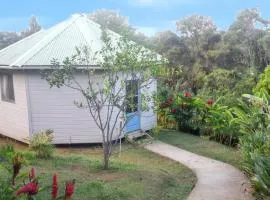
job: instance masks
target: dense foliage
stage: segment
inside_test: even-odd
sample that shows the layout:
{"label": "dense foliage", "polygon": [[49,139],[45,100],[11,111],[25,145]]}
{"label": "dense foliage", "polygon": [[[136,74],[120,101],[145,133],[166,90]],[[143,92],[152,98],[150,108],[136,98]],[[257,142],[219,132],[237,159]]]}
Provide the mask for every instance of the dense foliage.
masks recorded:
{"label": "dense foliage", "polygon": [[182,65],[182,74],[178,77],[172,76],[166,80],[162,80],[159,89],[159,123],[162,127],[177,129],[195,134],[206,135],[211,139],[230,146],[240,147],[244,161],[242,167],[252,179],[254,187],[262,196],[269,195],[269,157],[269,141],[270,135],[269,128],[269,121],[270,67],[266,66],[270,64],[269,49],[269,21],[262,18],[257,9],[248,9],[241,12],[227,31],[218,31],[213,21],[208,16],[192,15],[178,21],[176,25],[180,36],[170,32],[158,33],[154,39],[158,51],[167,57],[172,67]]}
{"label": "dense foliage", "polygon": [[[242,168],[252,179],[254,187],[262,196],[270,194],[270,178],[269,174],[270,148],[270,108],[269,77],[269,67],[267,67],[264,73],[260,75],[260,79],[254,89],[255,94],[241,94],[241,91],[231,91],[225,87],[231,84],[225,84],[226,80],[225,74],[232,72],[218,72],[224,75],[221,78],[225,77],[224,81],[219,82],[220,86],[215,89],[220,89],[221,94],[214,96],[219,99],[212,98],[205,101],[201,95],[194,96],[190,91],[176,92],[175,87],[171,90],[166,89],[160,92],[159,103],[160,110],[159,115],[172,120],[178,125],[174,127],[180,130],[193,133],[195,129],[200,135],[207,135],[212,139],[224,144],[232,146],[239,146],[241,150],[243,158]],[[248,87],[249,93],[252,93],[252,89]],[[213,80],[219,76],[212,76]],[[213,91],[209,91],[209,94],[213,93]],[[181,84],[180,88],[183,88]],[[224,99],[224,97],[229,99]]]}
{"label": "dense foliage", "polygon": [[256,189],[266,195],[270,195],[270,173],[269,169],[270,161],[270,107],[269,100],[270,102],[270,97],[268,93],[262,93],[257,96],[250,95],[246,95],[242,96],[248,101],[240,103],[243,105],[240,109],[235,109],[235,113],[236,115],[235,120],[239,125],[240,129],[243,134],[240,138],[240,146],[244,160],[243,167],[248,174],[253,177],[252,181]]}

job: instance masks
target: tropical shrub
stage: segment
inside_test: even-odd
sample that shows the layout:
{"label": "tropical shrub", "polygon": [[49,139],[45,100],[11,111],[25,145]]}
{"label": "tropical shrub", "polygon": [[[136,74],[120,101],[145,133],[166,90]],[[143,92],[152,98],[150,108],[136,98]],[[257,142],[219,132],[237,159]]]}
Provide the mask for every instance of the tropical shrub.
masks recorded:
{"label": "tropical shrub", "polygon": [[0,180],[0,186],[1,184],[0,191],[0,197],[3,199],[11,199],[13,193],[17,188],[15,185],[16,181],[19,177],[18,175],[24,161],[25,161],[23,155],[17,152],[15,152],[14,147],[10,145],[5,146],[1,147],[0,152],[0,169],[4,171],[3,176]]}
{"label": "tropical shrub", "polygon": [[257,78],[256,73],[252,74],[246,71],[242,70],[234,70],[216,69],[204,77],[203,82],[203,87],[199,91],[198,96],[208,96],[216,99],[220,98],[219,103],[226,105],[231,107],[238,103],[237,100],[242,94],[252,94],[253,89],[256,85]]}
{"label": "tropical shrub", "polygon": [[176,128],[183,131],[188,132],[194,132],[195,134],[199,134],[196,132],[200,127],[200,125],[201,121],[198,114],[201,107],[205,106],[205,104],[201,99],[193,97],[192,93],[190,91],[186,90],[186,91],[175,93],[177,94],[169,94],[163,93],[163,96],[161,96],[160,101],[159,107],[160,109],[160,113],[163,113],[163,115],[167,115],[168,119],[175,122],[177,126]]}
{"label": "tropical shrub", "polygon": [[265,156],[255,155],[253,159],[254,159],[255,166],[254,171],[255,169],[255,175],[252,180],[253,185],[256,190],[259,191],[263,191],[261,192],[265,195],[262,196],[269,195],[270,195],[270,158],[269,156]]}
{"label": "tropical shrub", "polygon": [[266,66],[264,73],[260,75],[260,79],[257,85],[254,89],[255,94],[259,95],[263,92],[268,94],[269,96],[270,94],[270,66],[268,66],[267,68]]}
{"label": "tropical shrub", "polygon": [[210,127],[211,127],[213,131],[211,132],[210,139],[211,139],[226,145],[235,146],[238,144],[238,139],[240,135],[239,131],[239,126],[235,123],[235,119],[233,114],[231,110],[228,106],[221,105],[217,103],[216,103],[211,107],[209,108],[208,113],[206,117],[206,124]]}
{"label": "tropical shrub", "polygon": [[244,134],[249,134],[253,133],[257,131],[264,131],[268,129],[269,128],[270,118],[270,95],[269,95],[265,93],[260,93],[259,96],[252,95],[246,94],[242,95],[242,100],[239,100],[239,105],[235,107],[234,106],[233,111],[235,115],[235,123],[239,124],[240,128],[240,131]]}
{"label": "tropical shrub", "polygon": [[258,155],[265,156],[270,156],[270,135],[269,131],[256,131],[254,132],[249,134],[245,134],[241,137],[240,138],[240,145],[244,163],[243,164],[243,169],[250,175],[254,174],[255,170],[255,162],[254,158]]}
{"label": "tropical shrub", "polygon": [[32,138],[31,137],[29,146],[31,150],[33,150],[38,158],[44,158],[46,159],[52,157],[54,147],[52,143],[53,139],[53,131],[49,129],[43,132],[42,131],[34,134]]}
{"label": "tropical shrub", "polygon": [[266,127],[265,120],[265,113],[261,111],[263,109],[255,105],[251,105],[250,103],[245,103],[242,101],[240,101],[239,105],[233,108],[233,110],[235,117],[235,123],[239,124],[239,132],[243,133],[244,134],[250,134],[258,130],[262,130]]}
{"label": "tropical shrub", "polygon": [[243,134],[240,138],[240,145],[244,163],[243,164],[243,169],[252,177],[254,188],[259,192],[265,194],[269,194],[270,186],[269,170],[270,148],[270,106],[269,101],[270,99],[268,94],[262,92],[257,96],[247,95],[243,95],[245,101],[241,101],[241,106],[234,109],[236,117],[235,123],[239,124],[240,130]]}

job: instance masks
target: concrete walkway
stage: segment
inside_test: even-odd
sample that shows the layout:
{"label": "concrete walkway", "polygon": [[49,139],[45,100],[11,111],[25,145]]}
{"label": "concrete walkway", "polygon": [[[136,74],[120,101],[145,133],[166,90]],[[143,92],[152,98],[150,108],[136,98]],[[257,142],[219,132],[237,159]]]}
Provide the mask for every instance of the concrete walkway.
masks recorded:
{"label": "concrete walkway", "polygon": [[247,193],[248,181],[246,177],[237,169],[230,165],[186,151],[168,144],[160,142],[155,142],[155,143],[146,145],[145,148],[153,152],[169,158],[179,162],[191,169],[195,172],[198,180],[188,199],[189,200],[249,200],[253,199],[251,195]]}

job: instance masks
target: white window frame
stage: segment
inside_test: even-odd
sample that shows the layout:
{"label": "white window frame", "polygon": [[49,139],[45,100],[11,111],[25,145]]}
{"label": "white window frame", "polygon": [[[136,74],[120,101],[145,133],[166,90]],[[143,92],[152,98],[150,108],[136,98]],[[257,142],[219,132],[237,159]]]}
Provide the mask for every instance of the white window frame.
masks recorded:
{"label": "white window frame", "polygon": [[[11,73],[2,73],[1,71],[0,75],[0,79],[1,93],[1,100],[5,102],[15,103],[15,96],[14,87],[13,74]],[[6,81],[4,84],[4,80],[6,79]],[[8,91],[9,90],[11,91]]]}

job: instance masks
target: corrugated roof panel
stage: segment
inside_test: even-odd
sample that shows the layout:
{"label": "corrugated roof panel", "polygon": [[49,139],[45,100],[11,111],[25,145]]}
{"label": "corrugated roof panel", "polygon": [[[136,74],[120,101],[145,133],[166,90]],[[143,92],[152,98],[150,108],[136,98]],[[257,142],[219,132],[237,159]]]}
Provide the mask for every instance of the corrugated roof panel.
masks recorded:
{"label": "corrugated roof panel", "polygon": [[45,30],[40,30],[40,31],[15,43],[5,48],[0,51],[0,65],[9,65],[16,60],[28,50],[34,46],[37,43],[46,35],[47,31]]}
{"label": "corrugated roof panel", "polygon": [[36,55],[39,54],[40,51],[52,42],[63,32],[71,25],[74,23],[74,19],[73,18],[70,20],[68,20],[58,24],[55,26],[49,29],[48,30],[45,36],[31,48],[25,52],[25,53],[12,63],[9,65],[14,66],[24,66],[26,62]]}
{"label": "corrugated roof panel", "polygon": [[75,54],[76,50],[75,51],[76,46],[88,45],[84,37],[76,23],[73,23],[67,28],[57,36],[49,43],[45,46],[31,58],[26,62],[22,65],[28,65],[32,66],[41,65],[51,65],[51,61],[55,58],[61,62],[67,57],[69,57]]}

